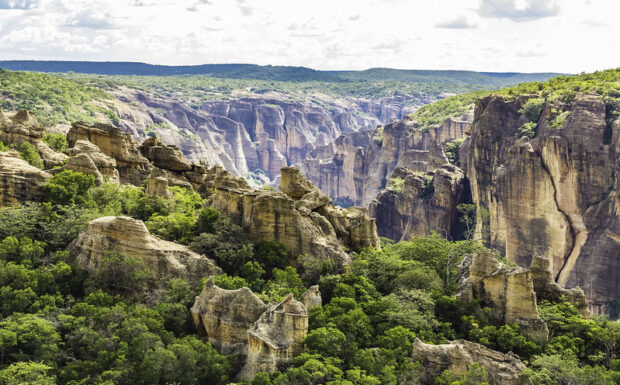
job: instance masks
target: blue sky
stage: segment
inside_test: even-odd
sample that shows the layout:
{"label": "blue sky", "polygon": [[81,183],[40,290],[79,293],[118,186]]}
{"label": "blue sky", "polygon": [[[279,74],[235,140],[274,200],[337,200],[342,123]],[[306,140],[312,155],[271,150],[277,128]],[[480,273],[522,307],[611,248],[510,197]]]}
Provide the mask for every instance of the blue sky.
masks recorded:
{"label": "blue sky", "polygon": [[363,69],[373,67],[385,67],[415,69],[459,69],[489,71],[551,71],[577,73],[620,66],[620,24],[617,20],[620,13],[620,0],[274,0],[0,0],[0,59],[31,59],[137,61],[161,64],[246,63],[307,66],[318,69]]}

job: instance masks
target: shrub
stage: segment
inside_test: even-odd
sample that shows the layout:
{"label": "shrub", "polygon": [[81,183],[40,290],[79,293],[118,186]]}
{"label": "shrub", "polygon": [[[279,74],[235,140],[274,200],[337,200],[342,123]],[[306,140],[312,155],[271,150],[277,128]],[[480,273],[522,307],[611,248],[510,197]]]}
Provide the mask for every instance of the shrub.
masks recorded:
{"label": "shrub", "polygon": [[57,152],[66,153],[68,149],[68,143],[65,135],[58,133],[48,133],[44,136],[43,140],[51,149]]}
{"label": "shrub", "polygon": [[460,139],[456,139],[447,143],[444,148],[444,152],[450,163],[456,165],[458,161],[459,157],[459,146],[463,143],[464,139],[462,138]]}
{"label": "shrub", "polygon": [[530,98],[519,112],[527,118],[529,122],[537,122],[539,118],[543,106],[545,101],[543,98]]}
{"label": "shrub", "polygon": [[24,142],[20,147],[19,152],[22,159],[26,161],[31,165],[40,169],[43,169],[44,165],[39,153],[35,146],[28,142]]}
{"label": "shrub", "polygon": [[390,178],[388,181],[388,189],[393,191],[397,193],[401,193],[404,185],[404,181],[402,178],[398,177],[393,177],[395,178]]}
{"label": "shrub", "polygon": [[560,128],[563,126],[570,115],[570,111],[564,111],[556,116],[551,122],[550,127],[555,129],[556,128]]}
{"label": "shrub", "polygon": [[524,137],[533,138],[536,134],[537,123],[532,121],[533,122],[528,122],[522,125],[518,130],[518,132],[516,136],[519,138]]}
{"label": "shrub", "polygon": [[89,201],[89,189],[95,185],[94,176],[81,173],[70,170],[65,170],[53,176],[43,188],[47,201],[57,205],[84,204]]}

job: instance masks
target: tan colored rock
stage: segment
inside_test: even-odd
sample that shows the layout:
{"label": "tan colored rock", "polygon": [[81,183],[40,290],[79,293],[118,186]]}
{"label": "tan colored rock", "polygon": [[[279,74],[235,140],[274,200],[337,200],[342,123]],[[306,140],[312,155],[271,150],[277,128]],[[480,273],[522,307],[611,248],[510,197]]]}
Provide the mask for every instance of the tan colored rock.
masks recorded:
{"label": "tan colored rock", "polygon": [[416,338],[413,344],[412,361],[421,363],[421,384],[433,384],[435,378],[440,376],[444,370],[449,370],[459,375],[464,375],[476,362],[486,370],[486,380],[491,385],[520,385],[519,375],[526,367],[524,363],[519,360],[518,356],[511,353],[506,354],[492,350],[482,345],[464,340],[453,341],[448,344],[433,345],[427,344]]}
{"label": "tan colored rock", "polygon": [[[553,277],[562,287],[582,287],[594,313],[604,311],[606,304],[620,296],[620,289],[616,277],[620,268],[620,224],[618,191],[620,124],[607,122],[606,107],[600,95],[577,94],[571,103],[546,101],[538,122],[537,135],[532,139],[516,138],[519,128],[527,119],[519,112],[530,96],[521,96],[514,99],[505,99],[499,96],[488,96],[478,102],[468,153],[467,173],[471,183],[472,197],[477,207],[489,209],[490,219],[477,223],[477,233],[488,245],[505,253],[506,257],[522,266],[529,266],[533,255],[543,256],[549,260]],[[565,110],[571,114],[562,125],[553,128],[551,124],[557,114]]]}
{"label": "tan colored rock", "polygon": [[538,256],[534,256],[529,269],[532,275],[534,289],[538,301],[545,300],[556,302],[560,301],[562,297],[575,305],[583,317],[589,318],[590,314],[588,307],[588,302],[582,289],[578,287],[569,289],[564,288],[554,281],[549,259]]}
{"label": "tan colored rock", "polygon": [[308,317],[305,306],[293,298],[293,294],[289,294],[283,301],[265,311],[248,332],[248,350],[246,362],[238,377],[251,379],[259,372],[273,372],[291,364],[294,357],[303,351],[302,343],[308,332]]}
{"label": "tan colored rock", "polygon": [[116,160],[102,153],[96,145],[86,140],[77,140],[68,152],[70,156],[64,168],[90,175],[93,175],[97,186],[101,186],[105,180],[118,183],[119,179],[119,174],[116,168]]}
{"label": "tan colored rock", "polygon": [[155,137],[151,137],[143,142],[140,148],[141,153],[156,167],[173,171],[188,171],[192,169],[192,165],[184,156],[177,146],[169,145],[165,145]]}
{"label": "tan colored rock", "polygon": [[457,206],[465,199],[465,176],[460,168],[447,164],[431,172],[416,172],[407,168],[397,167],[391,177],[402,181],[402,188],[398,191],[393,188],[383,189],[369,207],[370,216],[375,217],[379,235],[385,237],[396,240],[407,240],[413,237],[428,236],[433,231],[437,232],[443,236],[455,236],[454,232],[458,224],[458,213]]}
{"label": "tan colored rock", "polygon": [[491,314],[495,321],[502,324],[516,324],[520,325],[525,335],[542,344],[546,343],[548,336],[548,330],[546,325],[540,317],[538,312],[536,294],[534,290],[532,274],[528,269],[516,267],[509,267],[499,262],[491,252],[483,250],[465,257],[459,268],[458,287],[457,297],[464,302],[479,301],[481,306],[492,308]]}
{"label": "tan colored rock", "polygon": [[318,285],[313,285],[306,290],[302,295],[301,300],[305,307],[308,312],[313,308],[322,306],[322,297]]}
{"label": "tan colored rock", "polygon": [[297,200],[301,199],[304,195],[319,190],[311,182],[304,177],[298,169],[291,167],[285,167],[280,170],[281,174],[280,191],[281,191],[292,199]]}
{"label": "tan colored rock", "polygon": [[145,190],[146,195],[156,196],[160,196],[166,198],[170,198],[171,194],[168,190],[168,179],[163,177],[155,177],[151,175],[147,180],[147,184]]}
{"label": "tan colored rock", "polygon": [[129,217],[103,217],[91,221],[84,232],[80,233],[77,239],[69,245],[68,250],[75,256],[77,264],[84,269],[92,271],[98,267],[101,260],[108,251],[116,252],[125,256],[138,257],[159,277],[167,276],[184,278],[195,282],[214,274],[221,274],[221,270],[212,260],[191,251],[186,247],[172,242],[165,241],[151,235],[143,222]]}
{"label": "tan colored rock", "polygon": [[12,150],[7,152],[0,152],[0,206],[6,206],[29,201],[37,201],[42,199],[43,195],[42,188],[52,176],[48,173],[30,165],[25,161],[21,159],[17,151]]}
{"label": "tan colored rock", "polygon": [[152,167],[149,162],[140,152],[137,145],[130,135],[122,131],[122,129],[109,125],[99,123],[91,126],[79,122],[73,124],[67,135],[67,139],[70,147],[74,147],[79,140],[87,141],[97,146],[102,153],[114,159],[118,170],[121,183],[127,183],[136,185],[140,185],[146,178],[149,174]]}
{"label": "tan colored rock", "polygon": [[270,306],[265,304],[247,287],[235,290],[228,290],[222,289],[215,285],[211,276],[199,296],[197,296],[191,311],[196,328],[204,329],[211,344],[224,354],[238,354],[242,356],[247,356],[248,332],[259,318]]}
{"label": "tan colored rock", "polygon": [[293,169],[285,168],[281,189],[301,198],[296,200],[280,192],[261,190],[251,190],[243,180],[233,176],[221,169],[215,168],[208,172],[205,184],[200,190],[203,194],[210,192],[208,203],[213,207],[229,215],[250,234],[250,238],[256,241],[276,240],[282,243],[294,261],[301,255],[307,255],[319,261],[330,260],[337,268],[349,264],[350,258],[344,251],[344,247],[355,249],[371,246],[380,246],[374,223],[365,210],[357,208],[343,209],[329,205],[326,198],[297,171]]}

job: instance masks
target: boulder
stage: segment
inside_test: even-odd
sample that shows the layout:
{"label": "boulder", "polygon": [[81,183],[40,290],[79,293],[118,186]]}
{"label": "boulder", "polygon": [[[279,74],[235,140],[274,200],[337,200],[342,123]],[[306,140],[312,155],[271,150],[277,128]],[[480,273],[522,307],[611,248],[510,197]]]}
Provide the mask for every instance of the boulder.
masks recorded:
{"label": "boulder", "polygon": [[172,242],[165,241],[151,235],[143,222],[129,217],[117,217],[111,216],[96,219],[90,222],[84,232],[80,233],[76,240],[69,245],[68,249],[75,258],[78,265],[86,270],[93,271],[98,267],[106,252],[110,251],[119,253],[125,256],[137,257],[143,260],[146,266],[153,270],[157,277],[178,277],[195,282],[214,274],[221,274],[221,270],[212,260],[191,251],[186,247]]}
{"label": "boulder", "polygon": [[500,324],[516,324],[520,325],[525,335],[541,344],[547,343],[548,331],[547,326],[538,314],[536,294],[534,290],[532,274],[528,269],[517,267],[510,267],[499,262],[490,251],[482,250],[472,255],[466,256],[459,267],[458,286],[457,297],[464,302],[479,301],[481,306],[491,308],[493,320]]}
{"label": "boulder", "polygon": [[492,350],[482,345],[464,340],[453,341],[448,344],[433,345],[427,344],[416,338],[413,344],[412,361],[421,363],[421,384],[434,384],[434,379],[442,374],[446,369],[463,376],[476,362],[486,370],[486,381],[491,385],[520,385],[519,375],[526,367],[515,354],[510,353],[506,354]]}
{"label": "boulder", "polygon": [[304,292],[301,297],[301,301],[305,307],[308,312],[313,308],[322,306],[322,297],[318,285],[313,285]]}
{"label": "boulder", "polygon": [[74,143],[73,147],[68,150],[69,157],[64,168],[94,176],[96,185],[99,186],[103,184],[104,180],[115,182],[119,182],[119,174],[116,168],[116,160],[102,153],[96,145],[86,140],[79,140]]}
{"label": "boulder", "polygon": [[0,206],[4,206],[11,205],[28,201],[37,201],[43,199],[43,193],[42,188],[52,176],[48,173],[30,165],[25,161],[21,159],[17,151],[13,150],[5,152],[0,152]]}
{"label": "boulder", "polygon": [[188,171],[192,169],[192,165],[184,156],[177,146],[169,145],[165,145],[155,137],[150,138],[145,140],[140,147],[141,153],[156,167],[173,171]]}

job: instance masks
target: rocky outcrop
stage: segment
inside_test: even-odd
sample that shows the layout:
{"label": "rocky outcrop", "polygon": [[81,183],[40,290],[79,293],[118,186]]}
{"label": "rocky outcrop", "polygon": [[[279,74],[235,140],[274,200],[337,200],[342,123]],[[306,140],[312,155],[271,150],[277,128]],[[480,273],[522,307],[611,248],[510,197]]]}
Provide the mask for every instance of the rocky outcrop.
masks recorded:
{"label": "rocky outcrop", "polygon": [[43,161],[45,170],[61,165],[68,157],[64,154],[58,153],[54,151],[45,143],[42,140],[46,133],[45,127],[40,124],[31,112],[25,110],[21,110],[12,115],[4,115],[0,110],[0,141],[15,148],[19,149],[22,144],[26,142],[34,145],[39,153]]}
{"label": "rocky outcrop", "polygon": [[21,159],[17,151],[12,150],[5,152],[0,152],[0,206],[6,206],[29,201],[37,201],[43,199],[43,187],[52,176],[48,173],[30,165],[25,161]]}
{"label": "rocky outcrop", "polygon": [[289,294],[283,301],[276,305],[271,307],[263,313],[248,332],[248,349],[246,362],[238,377],[251,379],[259,372],[271,372],[285,368],[292,363],[294,357],[303,351],[302,343],[308,332],[308,317],[305,306],[293,298],[293,294]]}
{"label": "rocky outcrop", "polygon": [[538,301],[545,300],[556,302],[560,301],[564,299],[575,305],[580,312],[582,316],[588,318],[590,314],[586,297],[582,289],[578,287],[569,289],[565,289],[555,282],[553,276],[550,265],[550,261],[546,258],[538,256],[534,256],[529,269],[532,275],[534,289]]}
{"label": "rocky outcrop", "polygon": [[72,124],[67,136],[69,147],[74,147],[79,140],[87,141],[97,146],[102,153],[115,160],[121,183],[127,183],[136,185],[140,185],[146,178],[149,174],[152,167],[147,159],[140,152],[134,140],[120,128],[110,125],[100,123],[90,126],[80,122]]}
{"label": "rocky outcrop", "polygon": [[249,288],[245,287],[235,290],[228,290],[222,289],[215,285],[211,276],[204,287],[200,295],[196,297],[194,304],[191,310],[196,328],[202,329],[206,332],[209,342],[223,354],[247,355],[248,332],[263,313],[269,309],[269,305],[264,304]]}
{"label": "rocky outcrop", "polygon": [[108,156],[101,152],[97,146],[88,141],[78,139],[68,151],[70,157],[63,168],[94,176],[96,185],[101,186],[105,180],[115,182],[119,182],[119,174],[116,168],[116,163],[115,159]]}
{"label": "rocky outcrop", "polygon": [[288,193],[265,190],[251,190],[242,179],[233,176],[220,169],[215,169],[213,179],[206,182],[201,191],[213,191],[207,203],[222,212],[226,213],[249,233],[251,239],[255,241],[276,240],[283,244],[293,261],[303,254],[319,261],[329,261],[338,268],[348,264],[350,259],[344,248],[358,249],[364,247],[380,245],[373,219],[368,216],[366,210],[355,208],[344,209],[332,206],[326,198],[294,168],[282,168],[281,190]]}
{"label": "rocky outcrop", "polygon": [[320,291],[318,285],[313,285],[304,292],[301,297],[301,301],[305,307],[308,312],[313,308],[322,306],[322,299]]}
{"label": "rocky outcrop", "polygon": [[617,188],[620,175],[620,122],[609,121],[605,105],[600,95],[577,94],[571,102],[547,101],[537,122],[536,136],[532,139],[519,138],[519,129],[527,120],[520,111],[530,96],[521,96],[514,99],[492,96],[481,99],[478,103],[468,152],[467,173],[471,183],[472,197],[477,207],[489,209],[490,219],[477,224],[478,236],[484,239],[490,247],[499,249],[510,259],[522,266],[530,266],[532,255],[541,255],[548,259],[555,280],[563,287],[582,287],[594,313],[602,311],[606,303],[620,297],[620,286],[617,278],[620,266],[620,195]]}
{"label": "rocky outcrop", "polygon": [[459,267],[458,288],[457,297],[464,302],[479,301],[481,306],[491,308],[491,315],[498,324],[516,324],[520,325],[525,335],[541,344],[547,343],[548,335],[548,330],[546,325],[539,315],[537,307],[537,298],[534,290],[532,274],[529,269],[514,267],[509,267],[499,262],[491,252],[482,250],[472,255],[466,256]]}
{"label": "rocky outcrop", "polygon": [[159,277],[179,277],[196,282],[205,277],[215,274],[222,274],[221,270],[212,260],[191,251],[186,247],[172,242],[165,241],[151,235],[143,222],[129,217],[103,217],[94,220],[89,223],[85,231],[79,234],[78,238],[69,245],[68,249],[75,258],[78,265],[84,269],[91,271],[98,267],[106,252],[115,252],[128,257],[136,257],[142,259],[147,267],[152,270]]}
{"label": "rocky outcrop", "polygon": [[448,119],[442,124],[423,131],[416,127],[416,123],[407,118],[387,125],[378,129],[361,132],[352,132],[309,153],[300,167],[303,174],[326,194],[338,202],[366,206],[386,187],[389,178],[397,166],[420,172],[429,172],[449,162],[441,148],[445,143],[464,137],[470,128],[472,116],[466,115],[458,119],[454,118]]}
{"label": "rocky outcrop", "polygon": [[370,215],[376,219],[377,229],[380,236],[396,240],[407,240],[412,237],[429,235],[434,230],[442,235],[455,237],[458,224],[458,204],[466,200],[467,186],[463,171],[455,166],[447,164],[430,172],[420,172],[398,166],[391,175],[392,182],[388,184],[388,188],[380,192],[376,199],[372,201],[369,207]]}
{"label": "rocky outcrop", "polygon": [[178,147],[171,145],[164,145],[161,141],[154,137],[152,137],[145,140],[140,147],[140,150],[143,156],[147,158],[155,167],[172,171],[188,171],[192,169],[192,165],[184,156]]}
{"label": "rocky outcrop", "polygon": [[245,364],[238,375],[243,378],[251,378],[259,371],[273,372],[290,364],[294,356],[302,351],[302,342],[308,331],[308,318],[306,309],[302,303],[295,300],[291,294],[278,304],[266,305],[249,289],[245,287],[237,290],[225,290],[216,286],[211,276],[200,294],[196,299],[191,311],[196,328],[204,330],[210,343],[222,353],[238,355]]}
{"label": "rocky outcrop", "polygon": [[426,344],[417,338],[413,344],[412,361],[421,363],[421,383],[426,384],[433,384],[434,379],[442,374],[444,370],[449,370],[458,375],[464,375],[476,362],[486,370],[486,381],[492,385],[520,385],[519,376],[526,366],[515,354],[510,353],[506,354],[492,350],[482,345],[464,340],[453,341],[448,344],[434,345]]}

